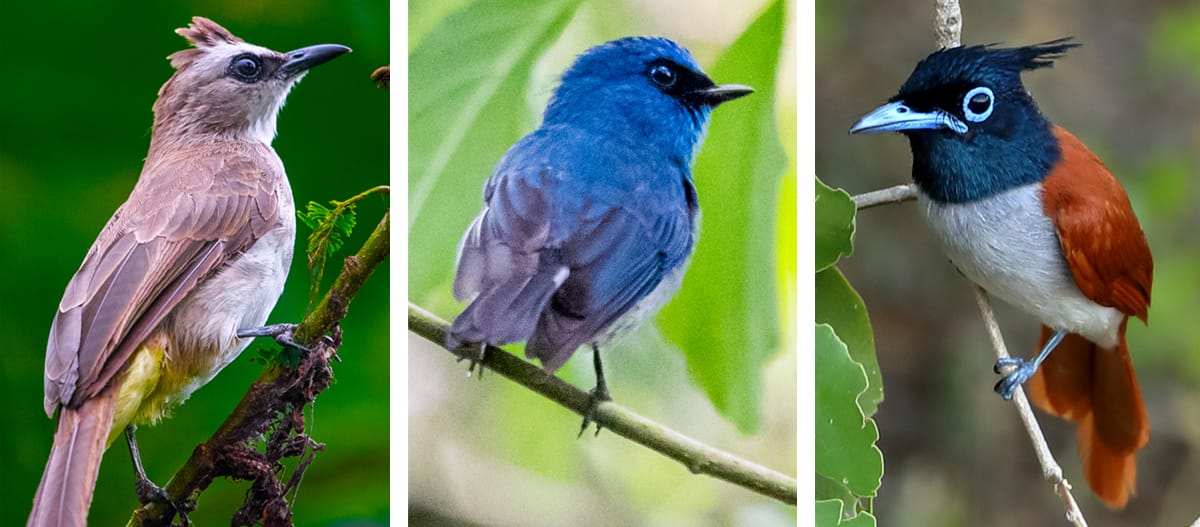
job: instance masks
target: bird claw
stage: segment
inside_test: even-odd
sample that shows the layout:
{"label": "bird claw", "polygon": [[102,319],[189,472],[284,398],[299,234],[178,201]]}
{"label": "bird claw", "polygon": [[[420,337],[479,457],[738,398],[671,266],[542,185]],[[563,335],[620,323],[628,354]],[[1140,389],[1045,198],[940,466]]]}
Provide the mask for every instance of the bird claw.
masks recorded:
{"label": "bird claw", "polygon": [[478,378],[482,380],[484,368],[483,364],[487,351],[487,343],[479,343],[478,346],[479,351],[477,355],[471,357],[469,354],[465,353],[458,355],[457,362],[465,360],[469,361],[467,376],[470,377],[474,371],[478,370]]}
{"label": "bird claw", "polygon": [[604,402],[613,401],[605,385],[600,384],[588,392],[588,405],[583,414],[583,420],[577,438],[581,438],[583,434],[587,429],[590,424],[595,423],[596,427],[595,436],[597,438],[603,426],[593,418],[600,404]]}
{"label": "bird claw", "polygon": [[138,478],[135,482],[135,490],[140,504],[145,505],[152,503],[164,503],[171,504],[174,508],[174,505],[165,489],[155,484],[146,478]]}
{"label": "bird claw", "polygon": [[1000,373],[1004,367],[1016,366],[995,385],[994,390],[1005,400],[1011,400],[1015,389],[1033,376],[1036,371],[1037,365],[1034,361],[1028,361],[1018,358],[1005,358],[997,360],[994,369],[995,373]]}
{"label": "bird claw", "polygon": [[294,333],[299,324],[281,323],[255,328],[238,330],[236,334],[237,338],[249,338],[266,336],[270,336],[280,345],[286,348],[292,348],[307,353],[311,353],[311,349],[301,344],[294,340]]}

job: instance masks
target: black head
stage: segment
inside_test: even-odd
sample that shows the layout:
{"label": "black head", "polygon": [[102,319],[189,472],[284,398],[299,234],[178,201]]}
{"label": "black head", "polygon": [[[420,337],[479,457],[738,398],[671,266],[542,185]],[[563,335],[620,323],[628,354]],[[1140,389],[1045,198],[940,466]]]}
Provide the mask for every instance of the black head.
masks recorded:
{"label": "black head", "polygon": [[923,191],[935,199],[954,202],[972,201],[1016,186],[1042,180],[1060,155],[1049,124],[1021,82],[1021,72],[1050,66],[1069,49],[1079,46],[1068,37],[1035,45],[1013,48],[998,48],[988,45],[951,48],[936,52],[922,60],[889,103],[864,116],[850,129],[851,133],[901,132],[909,137],[914,157],[914,178]]}

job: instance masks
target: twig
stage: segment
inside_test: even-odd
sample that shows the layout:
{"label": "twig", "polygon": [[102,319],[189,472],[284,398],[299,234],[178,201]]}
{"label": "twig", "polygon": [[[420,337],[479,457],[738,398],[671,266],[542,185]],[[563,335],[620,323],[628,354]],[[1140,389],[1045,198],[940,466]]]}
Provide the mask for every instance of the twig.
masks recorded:
{"label": "twig", "polygon": [[[1055,491],[1063,501],[1068,520],[1078,527],[1086,527],[1087,523],[1076,501],[1070,491],[1072,487],[1064,477],[1062,469],[1051,452],[1024,392],[1023,387],[1018,385],[1013,398],[1021,419],[1031,440],[1045,479],[1053,485]],[[987,293],[980,285],[972,283],[979,309],[986,325],[993,348],[998,359],[1004,359],[1009,357]]]}
{"label": "twig", "polygon": [[961,46],[962,15],[958,0],[936,0],[934,25],[937,44],[940,49],[944,49]]}
{"label": "twig", "polygon": [[[335,358],[341,339],[337,324],[346,314],[349,303],[372,273],[386,257],[390,248],[389,212],[385,215],[358,253],[346,258],[344,266],[328,292],[314,310],[305,317],[295,332],[295,341],[313,349],[313,353],[303,354],[299,366],[289,368],[280,364],[266,368],[229,416],[209,439],[195,448],[191,456],[166,486],[167,494],[187,509],[217,477],[234,477],[240,479],[274,478],[275,462],[246,447],[265,435],[272,426],[289,426],[303,430],[303,407],[327,387],[332,375],[328,362]],[[153,502],[134,511],[128,526],[170,525],[177,512],[173,504]],[[263,510],[252,516],[268,525],[273,525],[271,520],[289,521],[285,518],[264,518],[264,513],[277,512],[290,515],[283,501],[283,509],[274,511]],[[281,413],[293,421],[282,425],[274,420]],[[308,437],[297,436],[304,447],[313,448]],[[285,451],[296,456],[296,448]],[[333,339],[321,338],[332,333]]]}
{"label": "twig", "polygon": [[916,190],[914,184],[904,184],[865,193],[853,196],[852,198],[855,203],[857,210],[861,210],[882,205],[899,203],[916,199]]}
{"label": "twig", "polygon": [[[596,407],[592,415],[593,420],[612,432],[649,448],[681,463],[693,473],[709,475],[794,506],[797,499],[797,483],[796,479],[705,444],[650,420],[612,402],[605,402]],[[589,406],[588,394],[533,365],[499,348],[488,346],[482,365],[582,416]],[[417,306],[409,304],[409,330],[444,348],[445,334],[448,324],[434,315]],[[574,432],[566,429],[565,434]]]}

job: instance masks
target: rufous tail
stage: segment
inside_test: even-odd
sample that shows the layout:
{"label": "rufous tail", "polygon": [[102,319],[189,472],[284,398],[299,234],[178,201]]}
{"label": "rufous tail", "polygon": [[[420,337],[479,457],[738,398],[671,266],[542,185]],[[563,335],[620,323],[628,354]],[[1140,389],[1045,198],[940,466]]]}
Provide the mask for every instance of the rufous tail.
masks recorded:
{"label": "rufous tail", "polygon": [[33,507],[27,523],[27,527],[66,527],[85,526],[103,453],[106,448],[114,411],[114,398],[110,392],[86,401],[79,408],[65,408],[61,410],[51,452],[33,503]]}
{"label": "rufous tail", "polygon": [[[1042,364],[1026,385],[1030,399],[1043,410],[1076,423],[1077,442],[1085,476],[1093,492],[1109,507],[1118,509],[1124,507],[1136,488],[1136,451],[1147,444],[1149,437],[1149,423],[1125,339],[1125,322],[1119,328],[1118,343],[1115,349],[1104,349],[1076,334],[1068,334]],[[1053,331],[1042,325],[1038,349],[1046,342]]]}

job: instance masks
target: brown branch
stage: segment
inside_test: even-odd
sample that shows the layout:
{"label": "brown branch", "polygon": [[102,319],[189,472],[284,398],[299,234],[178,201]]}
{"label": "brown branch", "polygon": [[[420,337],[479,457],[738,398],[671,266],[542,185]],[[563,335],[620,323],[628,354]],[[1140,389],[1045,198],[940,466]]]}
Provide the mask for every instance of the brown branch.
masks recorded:
{"label": "brown branch", "polygon": [[879,190],[851,196],[856,206],[857,210],[861,210],[882,205],[900,203],[917,199],[915,184],[911,184],[898,185]]}
{"label": "brown branch", "polygon": [[[598,405],[592,415],[593,420],[612,432],[649,448],[681,463],[692,473],[709,475],[794,506],[797,499],[797,483],[796,479],[703,443],[648,419],[612,402],[605,402]],[[582,416],[589,406],[588,394],[526,361],[499,348],[488,346],[482,365]],[[444,348],[445,334],[448,324],[429,312],[409,304],[409,330]]]}
{"label": "brown branch", "polygon": [[[186,521],[186,512],[194,508],[195,501],[214,479],[224,477],[254,481],[245,505],[234,517],[234,525],[291,525],[290,508],[285,495],[298,481],[297,474],[286,484],[276,479],[282,458],[303,456],[296,470],[301,472],[311,461],[311,451],[322,448],[304,433],[304,408],[329,385],[332,375],[330,360],[335,359],[342,338],[337,324],[345,317],[349,303],[389,252],[389,213],[385,213],[381,221],[358,252],[346,258],[343,268],[326,295],[295,331],[296,341],[312,350],[301,354],[296,365],[288,365],[282,355],[276,363],[267,367],[211,438],[196,447],[192,455],[165,487],[175,503],[153,502],[135,510],[127,525],[134,526],[170,525],[177,513]],[[266,452],[260,452],[252,446],[264,437],[269,437]]]}

